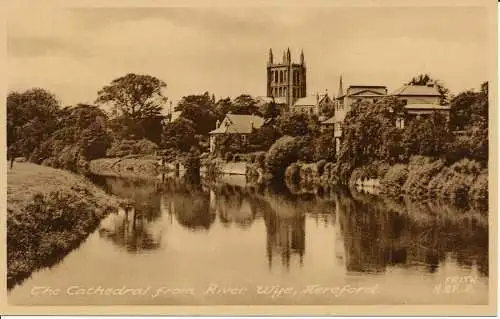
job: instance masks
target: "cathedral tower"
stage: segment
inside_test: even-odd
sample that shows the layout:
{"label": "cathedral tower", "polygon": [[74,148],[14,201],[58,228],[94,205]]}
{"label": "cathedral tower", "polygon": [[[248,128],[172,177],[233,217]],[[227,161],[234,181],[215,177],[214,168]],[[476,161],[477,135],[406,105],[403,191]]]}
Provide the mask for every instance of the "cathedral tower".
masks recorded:
{"label": "cathedral tower", "polygon": [[281,62],[276,61],[275,63],[272,49],[270,49],[267,67],[267,96],[269,97],[282,98],[285,102],[289,109],[297,99],[307,96],[306,85],[306,72],[305,61],[303,52],[301,52],[300,59],[300,63],[292,63],[290,48],[283,52],[283,58]]}

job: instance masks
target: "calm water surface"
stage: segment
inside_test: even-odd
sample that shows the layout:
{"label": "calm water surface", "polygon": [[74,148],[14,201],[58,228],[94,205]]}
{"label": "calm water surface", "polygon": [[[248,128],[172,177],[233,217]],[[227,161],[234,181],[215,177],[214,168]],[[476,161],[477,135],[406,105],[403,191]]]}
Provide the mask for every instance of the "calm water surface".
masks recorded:
{"label": "calm water surface", "polygon": [[486,304],[488,300],[488,243],[487,216],[478,212],[462,212],[450,207],[417,203],[397,203],[359,194],[322,190],[319,195],[279,192],[247,186],[236,176],[210,186],[188,186],[178,180],[154,181],[137,181],[115,178],[99,178],[95,181],[117,196],[136,200],[135,207],[109,216],[85,242],[55,266],[38,271],[9,293],[10,304],[50,305],[125,304],[367,304]]}

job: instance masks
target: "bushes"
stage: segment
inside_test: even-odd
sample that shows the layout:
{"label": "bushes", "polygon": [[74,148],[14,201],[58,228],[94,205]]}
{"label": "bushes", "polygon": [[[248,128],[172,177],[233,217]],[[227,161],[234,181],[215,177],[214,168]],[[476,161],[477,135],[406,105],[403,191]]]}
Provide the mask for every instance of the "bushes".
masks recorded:
{"label": "bushes", "polygon": [[401,190],[408,176],[408,165],[402,164],[396,164],[388,169],[381,181],[382,191],[387,194],[393,196],[398,196],[402,195]]}
{"label": "bushes", "polygon": [[117,140],[112,143],[111,147],[107,150],[106,155],[108,157],[123,157],[127,155],[152,155],[158,150],[158,146],[154,143],[146,139],[140,140]]}
{"label": "bushes", "polygon": [[486,209],[488,206],[488,172],[486,169],[481,171],[474,182],[470,187],[468,195],[471,200],[480,208]]}
{"label": "bushes", "polygon": [[420,156],[415,156],[410,159],[408,170],[409,169],[407,180],[403,186],[402,191],[407,194],[411,197],[421,198],[426,197],[427,193],[427,188],[428,184],[433,176],[437,174],[444,166],[444,161],[440,159],[434,160],[428,157]]}
{"label": "bushes", "polygon": [[444,167],[438,174],[433,177],[429,183],[428,188],[429,195],[432,197],[441,197],[450,200],[453,204],[460,205],[465,205],[469,198],[469,191],[476,178],[480,171],[480,164],[475,161],[466,159],[462,159],[448,167]]}
{"label": "bushes", "polygon": [[297,146],[295,138],[288,136],[284,136],[276,141],[271,147],[265,157],[265,168],[268,173],[275,179],[279,180],[283,180],[285,171],[288,166],[289,165],[297,160]]}

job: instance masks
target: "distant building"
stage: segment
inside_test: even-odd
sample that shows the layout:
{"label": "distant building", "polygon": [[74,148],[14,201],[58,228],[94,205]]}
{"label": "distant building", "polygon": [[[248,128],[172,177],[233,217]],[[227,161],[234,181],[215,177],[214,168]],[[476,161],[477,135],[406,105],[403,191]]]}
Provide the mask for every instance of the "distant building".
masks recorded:
{"label": "distant building", "polygon": [[[437,87],[433,82],[426,85],[415,85],[407,84],[391,93],[391,95],[397,98],[403,102],[407,111],[407,120],[410,121],[416,118],[427,117],[435,112],[439,112],[443,114],[448,121],[449,117],[450,105],[441,105],[441,95]],[[405,126],[404,119],[398,119],[396,125],[402,129]]]}
{"label": "distant building", "polygon": [[307,96],[299,99],[295,101],[295,103],[291,106],[290,111],[292,112],[309,114],[310,115],[315,114],[320,115],[330,111],[330,109],[333,113],[334,101],[329,97],[327,93],[323,94],[319,94]]}
{"label": "distant building", "polygon": [[248,135],[255,129],[259,129],[263,125],[264,121],[262,117],[254,115],[240,115],[228,113],[225,117],[221,122],[216,124],[217,128],[208,133],[210,134],[210,152],[212,153],[216,151],[217,139],[222,136],[230,134],[235,135],[239,137],[243,143],[246,143]]}
{"label": "distant building", "polygon": [[304,55],[301,51],[300,59],[300,63],[292,63],[290,49],[283,53],[283,57],[282,62],[275,63],[272,50],[270,48],[267,66],[267,97],[284,98],[288,109],[294,104],[297,99],[305,97],[307,93],[306,71]]}

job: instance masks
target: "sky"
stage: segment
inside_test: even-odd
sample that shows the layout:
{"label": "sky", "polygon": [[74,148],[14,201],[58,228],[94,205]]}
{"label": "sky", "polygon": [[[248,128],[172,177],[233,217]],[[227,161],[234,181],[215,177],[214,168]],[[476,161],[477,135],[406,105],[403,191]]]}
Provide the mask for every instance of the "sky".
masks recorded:
{"label": "sky", "polygon": [[391,92],[417,74],[428,73],[439,80],[454,93],[479,87],[489,76],[489,39],[486,8],[477,7],[272,7],[156,7],[46,8],[42,7],[32,10],[10,8],[7,20],[7,78],[9,90],[24,90],[34,87],[42,87],[54,93],[64,106],[79,103],[93,103],[100,88],[126,73],[149,74],[167,82],[165,94],[175,105],[182,96],[208,91],[218,97],[234,97],[244,93],[259,96],[266,95],[266,66],[269,49],[273,49],[275,59],[281,60],[283,50],[290,48],[293,61],[299,61],[300,50],[304,51],[307,70],[308,94],[324,93],[337,94],[339,75],[343,77],[344,89],[349,85],[386,85]]}

